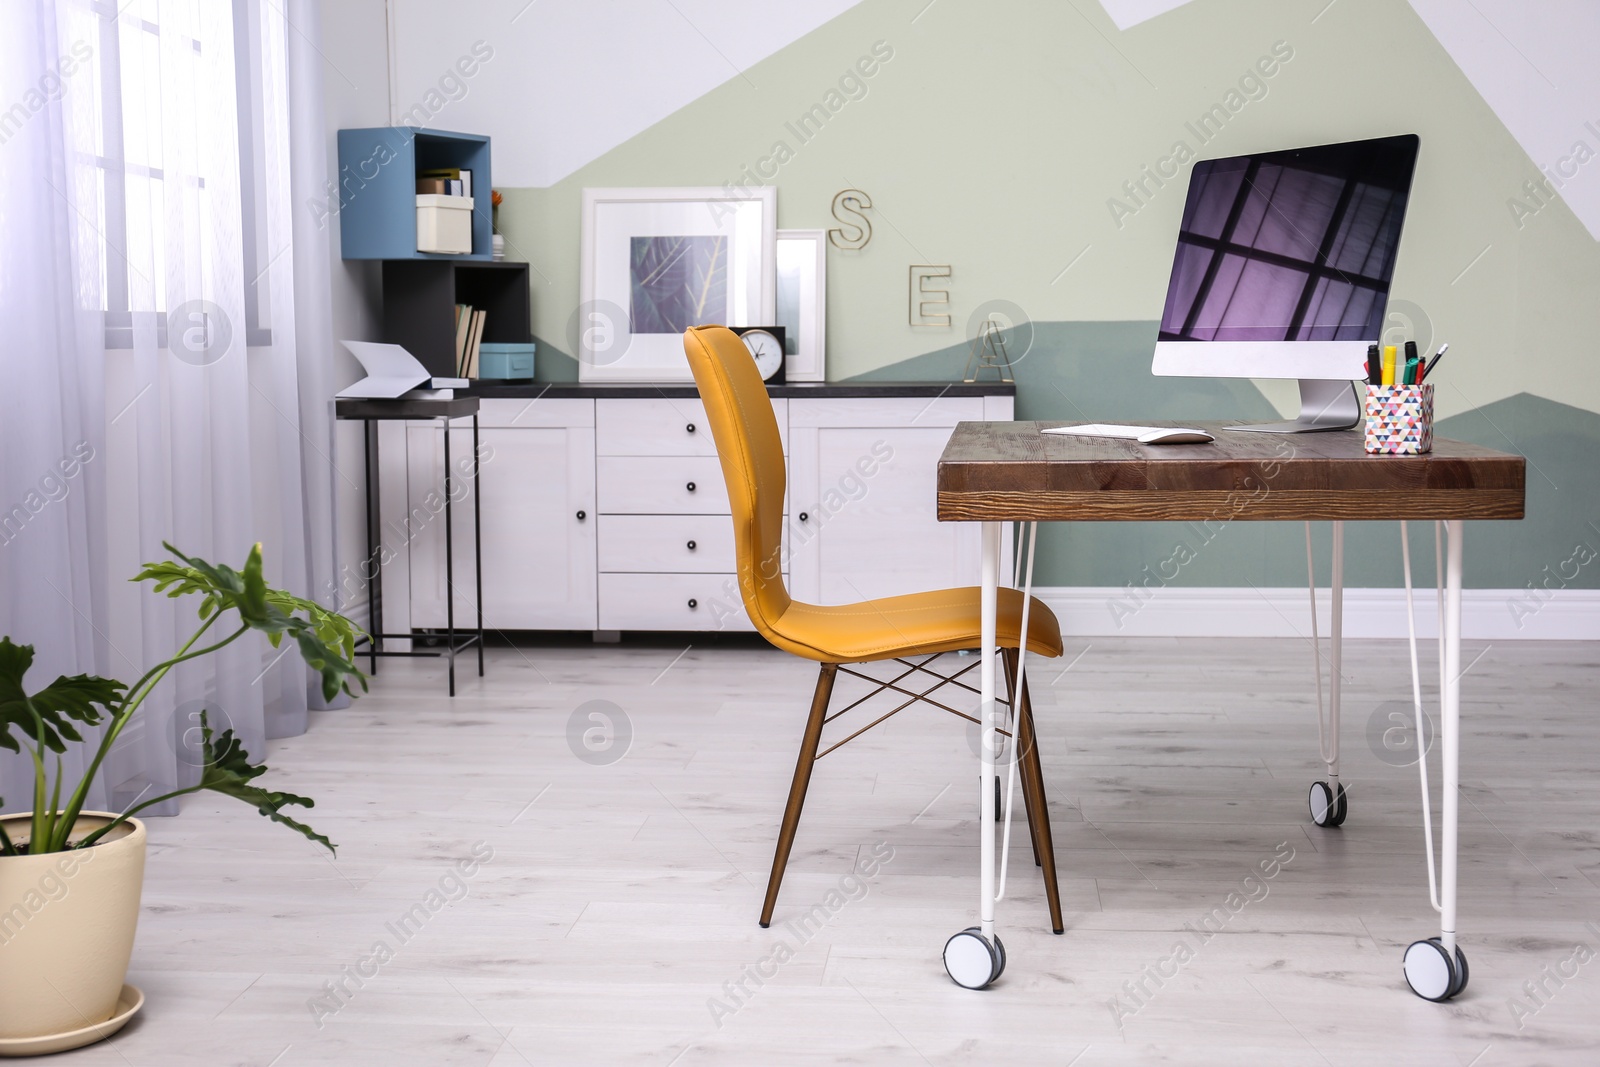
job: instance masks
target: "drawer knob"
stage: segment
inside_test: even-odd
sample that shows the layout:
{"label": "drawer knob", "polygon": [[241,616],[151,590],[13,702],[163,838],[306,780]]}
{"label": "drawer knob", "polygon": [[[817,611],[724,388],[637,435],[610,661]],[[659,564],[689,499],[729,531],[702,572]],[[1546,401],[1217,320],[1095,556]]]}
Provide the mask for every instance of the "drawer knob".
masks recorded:
{"label": "drawer knob", "polygon": [[696,427],[694,423],[690,423],[686,425],[686,432],[692,434],[696,432]]}
{"label": "drawer knob", "polygon": [[807,522],[809,517],[807,512],[801,512],[798,517],[800,522]]}
{"label": "drawer knob", "polygon": [[696,609],[698,605],[697,599],[691,597],[687,602],[687,606],[691,609]]}
{"label": "drawer knob", "polygon": [[687,543],[688,550],[692,551],[696,550],[697,546],[695,540],[689,540]]}
{"label": "drawer knob", "polygon": [[686,488],[688,492],[692,493],[696,491],[696,483],[691,481],[686,484]]}
{"label": "drawer knob", "polygon": [[582,521],[586,520],[586,511],[582,510],[576,511],[576,517],[578,521]]}

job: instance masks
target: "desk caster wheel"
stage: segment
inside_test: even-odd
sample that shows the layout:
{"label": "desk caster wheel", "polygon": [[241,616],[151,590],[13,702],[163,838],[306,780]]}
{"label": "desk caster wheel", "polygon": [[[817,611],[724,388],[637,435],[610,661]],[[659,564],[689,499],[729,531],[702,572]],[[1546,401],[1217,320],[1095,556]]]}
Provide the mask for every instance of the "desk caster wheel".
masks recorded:
{"label": "desk caster wheel", "polygon": [[[1449,994],[1452,998],[1464,991],[1468,985],[1470,974],[1470,969],[1466,958],[1459,945],[1455,949],[1455,966],[1458,980],[1454,990]],[[1437,936],[1427,939],[1432,942],[1442,944],[1441,939]]]}
{"label": "desk caster wheel", "polygon": [[983,936],[979,927],[970,927],[952,936],[947,942],[943,954],[947,973],[956,984],[969,989],[982,989],[997,979],[1005,968],[1006,959],[1004,947],[997,935],[992,940]]}
{"label": "desk caster wheel", "polygon": [[1338,827],[1344,823],[1348,810],[1347,798],[1342,783],[1337,785],[1336,790],[1324,781],[1318,781],[1313,783],[1309,790],[1308,803],[1312,820],[1316,825],[1326,827]]}
{"label": "desk caster wheel", "polygon": [[1408,984],[1415,994],[1429,1001],[1442,1002],[1453,998],[1466,987],[1468,976],[1466,957],[1457,946],[1454,962],[1444,949],[1438,937],[1412,943],[1406,950],[1403,959],[1403,969]]}

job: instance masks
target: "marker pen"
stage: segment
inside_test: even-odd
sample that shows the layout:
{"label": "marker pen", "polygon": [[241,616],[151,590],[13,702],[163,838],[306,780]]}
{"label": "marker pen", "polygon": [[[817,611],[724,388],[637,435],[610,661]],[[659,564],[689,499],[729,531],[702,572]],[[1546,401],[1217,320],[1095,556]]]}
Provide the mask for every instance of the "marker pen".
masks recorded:
{"label": "marker pen", "polygon": [[1449,343],[1443,343],[1434,356],[1427,364],[1419,380],[1424,379],[1431,373],[1434,367],[1441,359],[1449,347]]}
{"label": "marker pen", "polygon": [[1387,344],[1383,349],[1381,369],[1381,384],[1385,386],[1391,386],[1395,384],[1395,376],[1397,352],[1397,346]]}

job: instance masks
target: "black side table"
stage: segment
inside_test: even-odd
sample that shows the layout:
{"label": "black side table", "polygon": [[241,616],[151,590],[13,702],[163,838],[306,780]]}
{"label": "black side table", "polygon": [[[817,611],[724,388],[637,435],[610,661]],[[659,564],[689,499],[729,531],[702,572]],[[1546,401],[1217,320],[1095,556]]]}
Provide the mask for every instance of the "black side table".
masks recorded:
{"label": "black side table", "polygon": [[[366,535],[370,575],[368,652],[371,673],[376,676],[378,656],[442,656],[448,658],[449,696],[455,696],[455,656],[476,644],[479,676],[484,674],[483,590],[481,560],[481,516],[478,466],[474,465],[473,484],[474,534],[474,563],[476,594],[476,631],[457,632],[454,615],[452,498],[453,482],[449,425],[456,418],[471,417],[475,459],[479,448],[479,399],[473,396],[448,399],[379,400],[375,399],[336,399],[336,418],[364,422],[364,460],[366,475]],[[438,419],[443,427],[445,479],[446,634],[443,648],[394,652],[380,647],[386,638],[414,640],[414,633],[392,634],[382,633],[382,560],[378,534],[382,520],[379,511],[378,422],[394,420],[406,421]]]}

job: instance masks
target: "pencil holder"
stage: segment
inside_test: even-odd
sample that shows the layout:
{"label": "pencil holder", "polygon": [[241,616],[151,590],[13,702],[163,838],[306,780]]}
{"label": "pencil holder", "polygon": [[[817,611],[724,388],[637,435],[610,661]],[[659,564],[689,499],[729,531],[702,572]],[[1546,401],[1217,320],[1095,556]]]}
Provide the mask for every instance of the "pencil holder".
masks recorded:
{"label": "pencil holder", "polygon": [[1368,385],[1365,402],[1365,451],[1370,454],[1418,455],[1431,452],[1433,436],[1433,385],[1428,382],[1418,385]]}

